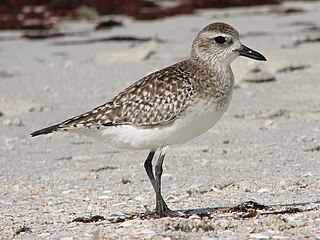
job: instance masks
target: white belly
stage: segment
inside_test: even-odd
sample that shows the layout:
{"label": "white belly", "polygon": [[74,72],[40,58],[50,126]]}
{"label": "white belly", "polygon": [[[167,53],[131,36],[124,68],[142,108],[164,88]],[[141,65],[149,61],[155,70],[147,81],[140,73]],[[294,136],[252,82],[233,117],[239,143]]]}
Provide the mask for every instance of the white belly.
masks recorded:
{"label": "white belly", "polygon": [[207,131],[220,119],[227,108],[229,103],[230,98],[223,106],[218,108],[215,104],[202,104],[200,103],[188,109],[190,110],[170,124],[152,128],[138,128],[130,125],[110,126],[99,129],[78,130],[74,131],[79,134],[86,135],[100,140],[110,144],[119,148],[130,149],[156,149],[163,146],[182,144]]}

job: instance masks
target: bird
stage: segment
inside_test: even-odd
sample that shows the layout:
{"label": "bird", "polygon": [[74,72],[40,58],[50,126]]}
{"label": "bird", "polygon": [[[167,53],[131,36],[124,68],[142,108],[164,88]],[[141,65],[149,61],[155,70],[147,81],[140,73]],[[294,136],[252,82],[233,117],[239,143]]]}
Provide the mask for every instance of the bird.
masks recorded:
{"label": "bird", "polygon": [[[149,153],[144,163],[144,167],[156,196],[156,205],[153,213],[161,216],[171,216],[173,212],[166,203],[161,193],[161,178],[163,171],[163,164],[167,148],[174,145],[181,145],[211,129],[222,116],[227,109],[231,99],[234,86],[234,78],[231,66],[232,61],[241,56],[261,61],[266,61],[265,57],[260,53],[242,44],[239,39],[239,32],[229,24],[221,22],[214,22],[205,27],[198,33],[193,41],[190,58],[149,74],[131,85],[107,102],[87,112],[70,118],[57,124],[30,133],[32,137],[40,135],[63,131],[91,137],[112,145],[119,148],[126,149],[140,150],[147,149]],[[159,152],[158,159],[153,169],[152,162],[156,152]]]}

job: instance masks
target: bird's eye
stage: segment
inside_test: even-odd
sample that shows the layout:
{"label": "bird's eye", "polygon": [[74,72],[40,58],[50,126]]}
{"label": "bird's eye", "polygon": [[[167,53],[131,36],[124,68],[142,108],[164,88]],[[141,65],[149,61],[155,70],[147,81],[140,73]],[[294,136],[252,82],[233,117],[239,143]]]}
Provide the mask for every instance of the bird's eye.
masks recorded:
{"label": "bird's eye", "polygon": [[225,43],[227,41],[225,37],[221,36],[218,36],[214,38],[215,42],[221,44]]}

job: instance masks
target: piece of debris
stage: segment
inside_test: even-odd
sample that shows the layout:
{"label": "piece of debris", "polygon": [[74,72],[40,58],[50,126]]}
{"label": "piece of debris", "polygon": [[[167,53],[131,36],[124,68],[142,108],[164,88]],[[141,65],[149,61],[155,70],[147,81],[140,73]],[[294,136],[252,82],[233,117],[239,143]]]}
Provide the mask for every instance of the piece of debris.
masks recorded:
{"label": "piece of debris", "polygon": [[63,156],[65,157],[61,157],[57,159],[54,159],[59,161],[66,160],[71,160],[74,158],[71,156]]}
{"label": "piece of debris", "polygon": [[[145,42],[150,41],[154,38],[148,37],[143,37],[125,36],[111,36],[113,37],[100,38],[81,40],[75,41],[77,40],[69,41],[60,41],[52,43],[52,45],[60,46],[69,45],[73,45],[90,44],[98,42],[107,42],[111,41],[122,42],[128,42],[132,41],[137,42]],[[163,42],[162,40],[158,40],[159,42]]]}
{"label": "piece of debris", "polygon": [[80,217],[76,218],[73,220],[71,221],[73,222],[77,222],[88,223],[97,222],[99,221],[106,220],[103,216],[97,215],[90,217]]}
{"label": "piece of debris", "polygon": [[286,15],[300,13],[304,13],[306,10],[302,8],[292,7],[285,7],[281,8],[277,7],[278,8],[274,8],[270,10],[270,13],[274,13],[284,15]]}
{"label": "piece of debris", "polygon": [[282,210],[276,211],[264,212],[260,214],[265,215],[281,214],[289,214],[303,212],[307,211],[308,210],[303,210],[299,208],[287,208]]}
{"label": "piece of debris", "polygon": [[285,109],[273,109],[271,110],[261,111],[244,113],[235,114],[234,117],[236,118],[240,118],[257,119],[255,118],[264,119],[269,119],[282,118],[282,117],[286,118],[290,118],[290,111]]}
{"label": "piece of debris", "polygon": [[122,22],[113,20],[106,20],[98,22],[96,26],[95,25],[95,30],[103,30],[110,29],[114,27],[122,26],[123,25]]}
{"label": "piece of debris", "polygon": [[126,184],[131,183],[131,181],[127,179],[122,178],[121,181],[122,184]]}
{"label": "piece of debris", "polygon": [[306,152],[316,152],[316,151],[320,152],[320,145],[309,149],[303,150]]}
{"label": "piece of debris", "polygon": [[31,228],[24,226],[21,227],[17,230],[15,231],[14,236],[18,236],[20,234],[24,232],[29,233],[33,232],[31,230]]}
{"label": "piece of debris", "polygon": [[259,115],[257,115],[257,117],[270,119],[281,118],[281,117],[290,118],[290,111],[285,109],[280,109],[276,110],[271,110],[267,112],[263,113],[263,112]]}
{"label": "piece of debris", "polygon": [[276,81],[276,79],[274,75],[269,72],[258,67],[255,67],[246,74],[242,79],[243,82],[254,83],[260,83]]}
{"label": "piece of debris", "polygon": [[92,172],[99,172],[109,170],[113,170],[117,169],[117,167],[111,166],[105,166],[100,168],[94,169],[89,170]]}
{"label": "piece of debris", "polygon": [[56,30],[27,30],[29,31],[25,31],[22,36],[23,38],[32,39],[45,39],[50,38],[61,37],[65,35],[65,34],[60,32]]}
{"label": "piece of debris", "polygon": [[296,40],[293,44],[296,46],[298,46],[302,44],[309,43],[313,43],[320,42],[320,36],[308,36],[302,39]]}
{"label": "piece of debris", "polygon": [[287,66],[277,70],[277,73],[283,73],[296,71],[300,70],[304,70],[305,69],[310,68],[310,65],[289,65],[291,66]]}
{"label": "piece of debris", "polygon": [[16,74],[17,73],[11,72],[9,72],[5,70],[0,70],[0,78],[10,78],[15,76]]}
{"label": "piece of debris", "polygon": [[253,201],[248,201],[234,207],[228,208],[225,209],[226,212],[251,212],[255,210],[265,210],[269,209],[269,207],[265,205],[260,204]]}

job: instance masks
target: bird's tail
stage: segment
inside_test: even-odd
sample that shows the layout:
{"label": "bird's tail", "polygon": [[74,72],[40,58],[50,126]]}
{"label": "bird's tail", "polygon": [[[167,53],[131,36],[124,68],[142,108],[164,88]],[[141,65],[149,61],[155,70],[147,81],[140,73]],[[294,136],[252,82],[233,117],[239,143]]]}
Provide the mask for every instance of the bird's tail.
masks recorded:
{"label": "bird's tail", "polygon": [[57,125],[50,126],[43,129],[41,129],[31,133],[30,135],[33,137],[40,135],[42,135],[54,132],[58,130],[60,125],[61,124],[55,124]]}

